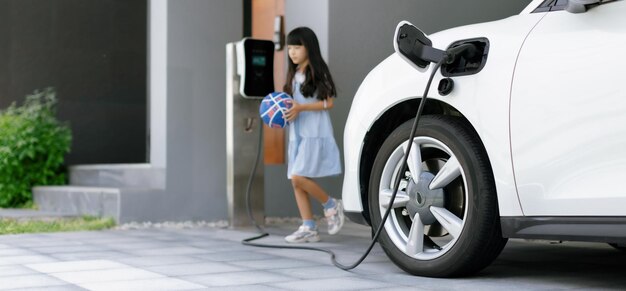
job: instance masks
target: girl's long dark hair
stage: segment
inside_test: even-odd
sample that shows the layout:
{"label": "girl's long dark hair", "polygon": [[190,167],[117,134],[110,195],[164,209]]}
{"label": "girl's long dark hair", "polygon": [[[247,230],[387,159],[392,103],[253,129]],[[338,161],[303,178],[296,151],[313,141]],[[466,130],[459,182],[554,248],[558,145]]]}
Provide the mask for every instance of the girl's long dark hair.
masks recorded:
{"label": "girl's long dark hair", "polygon": [[[317,99],[323,100],[329,97],[336,97],[336,89],[331,75],[327,65],[323,59],[321,54],[318,40],[314,32],[309,27],[297,27],[288,34],[287,41],[287,45],[303,45],[307,51],[309,63],[305,70],[305,81],[300,88],[301,93],[306,97],[313,97],[317,92]],[[288,58],[288,71],[286,81],[283,90],[288,94],[293,95],[292,83],[298,66],[292,62],[291,58]]]}

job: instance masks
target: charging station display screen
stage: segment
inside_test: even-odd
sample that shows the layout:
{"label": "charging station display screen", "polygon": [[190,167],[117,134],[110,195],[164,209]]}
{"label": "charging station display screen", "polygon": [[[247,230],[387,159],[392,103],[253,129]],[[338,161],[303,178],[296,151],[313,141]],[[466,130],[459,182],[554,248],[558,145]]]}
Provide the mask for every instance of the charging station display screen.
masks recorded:
{"label": "charging station display screen", "polygon": [[243,39],[243,48],[245,60],[245,70],[242,75],[242,85],[240,89],[243,96],[250,98],[258,97],[261,98],[274,91],[273,65],[274,57],[274,45],[273,41],[252,39]]}
{"label": "charging station display screen", "polygon": [[252,58],[252,64],[255,66],[265,66],[266,64],[266,60],[265,56],[261,55],[253,55]]}

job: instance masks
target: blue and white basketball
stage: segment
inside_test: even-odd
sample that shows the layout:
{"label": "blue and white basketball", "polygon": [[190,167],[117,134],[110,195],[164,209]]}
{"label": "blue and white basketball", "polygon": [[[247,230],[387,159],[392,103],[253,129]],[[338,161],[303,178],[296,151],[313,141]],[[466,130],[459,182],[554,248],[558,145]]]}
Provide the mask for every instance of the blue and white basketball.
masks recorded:
{"label": "blue and white basketball", "polygon": [[260,115],[264,123],[273,128],[283,128],[287,126],[287,122],[284,116],[287,109],[291,108],[293,100],[291,96],[286,93],[282,92],[274,92],[267,95],[262,101],[259,110]]}

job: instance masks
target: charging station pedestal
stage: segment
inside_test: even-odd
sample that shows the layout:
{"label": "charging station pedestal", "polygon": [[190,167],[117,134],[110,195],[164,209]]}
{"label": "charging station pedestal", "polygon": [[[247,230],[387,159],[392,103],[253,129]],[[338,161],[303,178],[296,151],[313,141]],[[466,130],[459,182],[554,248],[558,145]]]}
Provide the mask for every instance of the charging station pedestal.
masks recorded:
{"label": "charging station pedestal", "polygon": [[[226,148],[227,170],[227,191],[228,211],[230,227],[237,227],[252,226],[247,211],[246,190],[249,178],[257,156],[258,147],[263,145],[260,141],[261,130],[259,112],[260,100],[267,94],[273,92],[273,62],[274,42],[250,39],[245,39],[239,42],[226,44]],[[256,170],[250,194],[250,204],[253,216],[259,225],[263,225],[265,217],[264,208],[264,167],[261,154]]]}

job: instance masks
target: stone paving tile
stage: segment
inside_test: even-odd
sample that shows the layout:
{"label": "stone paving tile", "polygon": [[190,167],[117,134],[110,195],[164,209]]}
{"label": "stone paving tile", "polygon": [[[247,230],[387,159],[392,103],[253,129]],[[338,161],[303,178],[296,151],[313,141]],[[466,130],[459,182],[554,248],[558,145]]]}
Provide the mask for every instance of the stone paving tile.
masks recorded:
{"label": "stone paving tile", "polygon": [[274,259],[261,260],[239,261],[230,262],[232,265],[244,267],[250,269],[256,269],[269,270],[283,268],[292,268],[312,266],[319,266],[319,264],[317,263],[304,260],[287,259],[279,258],[272,258]]}
{"label": "stone paving tile", "polygon": [[69,261],[49,263],[31,264],[27,264],[26,267],[37,271],[43,273],[58,273],[62,272],[83,271],[95,270],[128,268],[130,266],[116,262],[108,260],[86,260],[82,261]]}
{"label": "stone paving tile", "polygon": [[172,234],[180,237],[184,237],[189,240],[198,241],[224,242],[229,242],[233,240],[223,237],[217,234],[214,229],[208,228],[202,228],[204,229],[200,229],[197,231],[202,231],[202,233],[197,232],[193,233],[190,235],[185,235],[181,233]]}
{"label": "stone paving tile", "polygon": [[228,291],[252,291],[250,290],[257,291],[274,291],[287,290],[280,288],[267,286],[259,284],[253,284],[255,285],[250,285],[230,286],[208,287],[205,289],[201,289],[203,290]]}
{"label": "stone paving tile", "polygon": [[302,279],[307,279],[314,278],[318,279],[340,277],[355,276],[352,273],[339,269],[334,266],[330,265],[326,265],[320,266],[305,267],[278,269],[268,270],[272,272]]}
{"label": "stone paving tile", "polygon": [[[354,252],[348,253],[336,252],[337,255],[336,260],[345,265],[353,264],[355,262],[360,259],[363,254],[362,252]],[[377,254],[373,255],[369,254],[363,261],[363,263],[374,263],[378,262],[382,263],[393,264],[390,260],[386,255],[382,254]]]}
{"label": "stone paving tile", "polygon": [[86,242],[92,244],[102,245],[117,244],[125,244],[144,243],[148,243],[151,241],[140,238],[135,238],[115,237],[112,237],[108,238],[104,238],[96,240],[86,240],[80,243],[82,244]]}
{"label": "stone paving tile", "polygon": [[164,232],[166,232],[169,230],[165,229],[159,229],[154,228],[150,229],[130,230],[119,230],[115,231],[115,233],[123,237],[131,237],[144,239],[147,238],[152,238],[156,236],[162,236]]}
{"label": "stone paving tile", "polygon": [[142,256],[138,257],[130,257],[122,258],[115,260],[132,266],[138,267],[157,266],[180,264],[201,262],[205,260],[196,257],[186,256],[174,256],[164,255],[162,256],[150,256],[146,257]]}
{"label": "stone paving tile", "polygon": [[212,255],[227,252],[231,252],[245,250],[247,249],[243,248],[234,248],[231,246],[223,246],[221,247],[216,247],[202,248],[206,251],[203,254],[199,255],[194,255],[197,256],[208,257]]}
{"label": "stone paving tile", "polygon": [[[240,238],[253,236],[254,231],[234,231],[235,235],[226,235],[232,230],[208,229],[105,231],[83,235],[74,233],[67,239],[65,233],[4,236],[0,236],[0,251],[9,256],[0,256],[0,280],[9,279],[12,284],[21,284],[32,291],[47,288],[54,290],[78,290],[82,287],[98,290],[142,290],[149,286],[153,289],[224,290],[336,289],[357,290],[361,289],[398,290],[408,287],[412,290],[546,290],[609,290],[624,289],[626,278],[622,275],[626,267],[626,252],[618,252],[606,246],[572,244],[554,245],[512,240],[494,263],[476,276],[468,278],[444,279],[416,277],[405,273],[393,265],[379,246],[375,246],[370,256],[357,269],[347,272],[333,267],[327,254],[312,251],[258,248],[240,245]],[[370,234],[348,228],[339,235],[325,237],[326,242],[306,246],[324,246],[337,252],[339,261],[344,264],[350,264],[360,256],[368,242]],[[110,271],[109,275],[91,275],[91,279],[116,281],[80,283],[80,288],[51,275],[88,272],[93,271]],[[130,269],[153,274],[149,279],[126,280],[124,276],[111,270]],[[260,241],[266,243],[282,243],[282,236],[294,230],[289,227],[271,229],[272,236]],[[47,248],[51,253],[47,255],[16,255]],[[54,249],[65,244],[67,248],[78,247],[74,253],[63,253]],[[78,252],[80,246],[96,246],[99,251]],[[131,252],[147,250],[154,254],[137,256]],[[6,289],[4,281],[0,281],[0,289]],[[123,247],[129,244],[136,244],[130,248]],[[41,282],[51,282],[47,286]]]}
{"label": "stone paving tile", "polygon": [[[62,238],[65,240],[81,240],[100,239],[113,236],[114,232],[87,231],[77,231],[75,232],[64,232]],[[45,233],[40,235],[41,237],[52,240],[59,238],[55,233]]]}
{"label": "stone paving tile", "polygon": [[186,236],[171,236],[171,234],[168,234],[168,236],[163,235],[159,236],[152,237],[151,239],[155,241],[167,243],[183,243],[191,241],[192,239]]}
{"label": "stone paving tile", "polygon": [[214,274],[195,276],[190,276],[180,277],[181,279],[209,286],[228,286],[245,285],[260,284],[269,285],[268,283],[291,281],[296,280],[295,278],[264,271],[246,271],[244,272],[237,272]]}
{"label": "stone paving tile", "polygon": [[200,248],[190,247],[166,247],[168,248],[150,249],[129,249],[124,251],[135,256],[149,256],[166,254],[171,255],[184,255],[201,254],[205,254],[208,252],[205,250]]}
{"label": "stone paving tile", "polygon": [[200,262],[202,263],[185,264],[169,265],[146,267],[144,269],[157,273],[172,277],[176,277],[194,275],[209,274],[216,273],[237,272],[246,270],[246,268],[239,267],[230,265],[230,264],[218,262]]}
{"label": "stone paving tile", "polygon": [[518,277],[514,276],[500,277],[482,277],[478,276],[469,278],[462,278],[455,282],[455,290],[461,290],[462,287],[474,289],[487,290],[497,290],[502,288],[502,286],[509,285],[508,290],[559,290],[597,290],[603,288],[618,290],[624,290],[623,279],[621,283],[614,281],[606,285],[604,276],[594,278],[583,272],[579,274],[573,274],[555,273],[541,275],[533,277]]}
{"label": "stone paving tile", "polygon": [[447,284],[452,280],[436,278],[421,277],[415,276],[405,273],[394,273],[390,274],[376,274],[375,277],[377,281],[386,282],[399,285],[413,287],[418,286],[427,290],[433,290],[444,287],[446,288],[450,288],[450,284]]}
{"label": "stone paving tile", "polygon": [[21,275],[25,275],[38,274],[40,273],[29,268],[19,265],[9,265],[7,266],[0,266],[0,277],[16,276]]}
{"label": "stone paving tile", "polygon": [[360,290],[378,288],[384,288],[401,287],[398,285],[360,278],[352,277],[341,277],[339,278],[316,279],[292,281],[290,282],[276,283],[268,284],[270,286],[292,290]]}
{"label": "stone paving tile", "polygon": [[[296,259],[312,261],[321,263],[325,264],[330,262],[330,255],[324,252],[313,251],[309,250],[291,249],[272,249],[264,248],[246,247],[250,250],[254,250],[257,252],[271,255],[283,258],[292,258]],[[312,243],[306,246],[314,246]]]}
{"label": "stone paving tile", "polygon": [[218,239],[212,240],[206,240],[202,239],[204,240],[190,240],[189,242],[185,242],[184,245],[195,247],[212,250],[219,249],[221,249],[234,248],[233,243],[232,241],[216,240]]}
{"label": "stone paving tile", "polygon": [[44,287],[24,288],[16,289],[12,289],[12,291],[84,291],[88,290],[74,285],[59,285],[61,286]]}
{"label": "stone paving tile", "polygon": [[224,229],[219,229],[214,231],[215,235],[214,237],[219,238],[225,240],[237,241],[239,242],[244,239],[250,238],[250,237],[255,235],[254,231],[249,232],[247,231],[238,230]]}
{"label": "stone paving tile", "polygon": [[105,259],[109,259],[113,260],[127,257],[130,255],[125,253],[113,251],[102,251],[100,252],[88,252],[72,253],[50,254],[50,256],[64,261],[77,260],[88,260]]}
{"label": "stone paving tile", "polygon": [[[406,291],[408,287],[404,286],[400,286],[402,287],[391,287],[379,288],[367,289],[365,290],[372,291]],[[433,289],[425,289],[421,288],[418,286],[411,286],[409,290],[414,291],[430,291]]]}
{"label": "stone paving tile", "polygon": [[99,242],[92,244],[93,246],[105,248],[112,250],[121,251],[129,250],[134,249],[161,249],[166,248],[171,246],[171,244],[156,242],[148,242],[140,240],[135,240],[128,242],[122,242],[112,241],[109,243],[103,243]]}
{"label": "stone paving tile", "polygon": [[405,272],[394,264],[389,262],[390,261],[384,262],[365,262],[365,261],[358,266],[359,267],[350,271],[353,273],[366,276],[376,274],[407,274]]}
{"label": "stone paving tile", "polygon": [[38,247],[31,247],[30,249],[36,252],[43,254],[56,254],[68,253],[91,252],[100,252],[104,250],[109,250],[100,246],[88,245],[73,245],[68,246]]}
{"label": "stone paving tile", "polygon": [[82,271],[53,273],[49,274],[64,281],[79,285],[82,284],[103,282],[122,281],[136,280],[158,278],[163,278],[163,275],[141,269],[129,267],[125,268]]}
{"label": "stone paving tile", "polygon": [[399,274],[379,274],[375,275],[378,281],[382,281],[413,288],[417,286],[426,290],[442,290],[440,291],[455,290],[461,291],[468,290],[474,290],[497,291],[502,290],[506,285],[506,290],[520,291],[531,290],[577,290],[575,289],[586,290],[595,288],[585,287],[576,282],[568,283],[566,278],[561,278],[555,277],[544,280],[538,280],[535,278],[527,282],[513,278],[502,279],[492,278],[484,278],[474,277],[449,279],[421,277],[397,273]]}
{"label": "stone paving tile", "polygon": [[195,255],[195,257],[205,260],[212,261],[226,261],[230,262],[250,260],[257,260],[276,259],[276,256],[271,255],[247,250],[243,250],[241,251],[229,251],[225,252],[215,253],[200,255]]}
{"label": "stone paving tile", "polygon": [[8,256],[0,257],[0,266],[13,265],[25,264],[34,263],[53,262],[58,261],[53,258],[43,255],[26,255],[24,256]]}
{"label": "stone paving tile", "polygon": [[[258,252],[269,254],[281,257],[290,258],[300,260],[305,260],[326,265],[332,265],[331,258],[329,254],[321,252],[305,250],[287,249],[257,249]],[[350,252],[342,251],[332,247],[329,248],[336,253],[336,260],[343,265],[349,265],[354,263],[361,257],[362,253]],[[391,263],[385,255],[369,255],[364,261],[365,263],[372,262],[376,262]]]}
{"label": "stone paving tile", "polygon": [[0,257],[7,256],[19,256],[34,255],[38,255],[35,252],[19,248],[2,248],[4,249],[0,249]]}
{"label": "stone paving tile", "polygon": [[119,291],[130,290],[128,291],[145,290],[157,291],[162,290],[204,290],[205,286],[198,284],[175,278],[158,278],[154,279],[139,280],[91,283],[79,284],[79,286],[93,291],[110,291],[112,290]]}
{"label": "stone paving tile", "polygon": [[19,243],[21,242],[26,243],[36,241],[41,241],[41,238],[37,239],[38,237],[37,235],[29,234],[6,234],[8,235],[4,235],[0,236],[0,243],[5,244],[9,244],[11,245],[15,243]]}
{"label": "stone paving tile", "polygon": [[33,288],[51,286],[55,286],[66,285],[69,283],[47,275],[41,274],[36,275],[22,275],[16,276],[0,277],[0,290],[5,290],[23,288]]}
{"label": "stone paving tile", "polygon": [[46,241],[42,239],[42,240],[28,242],[22,243],[17,244],[17,246],[24,248],[50,247],[65,246],[77,246],[84,245],[84,243],[79,241],[56,240],[50,241]]}

